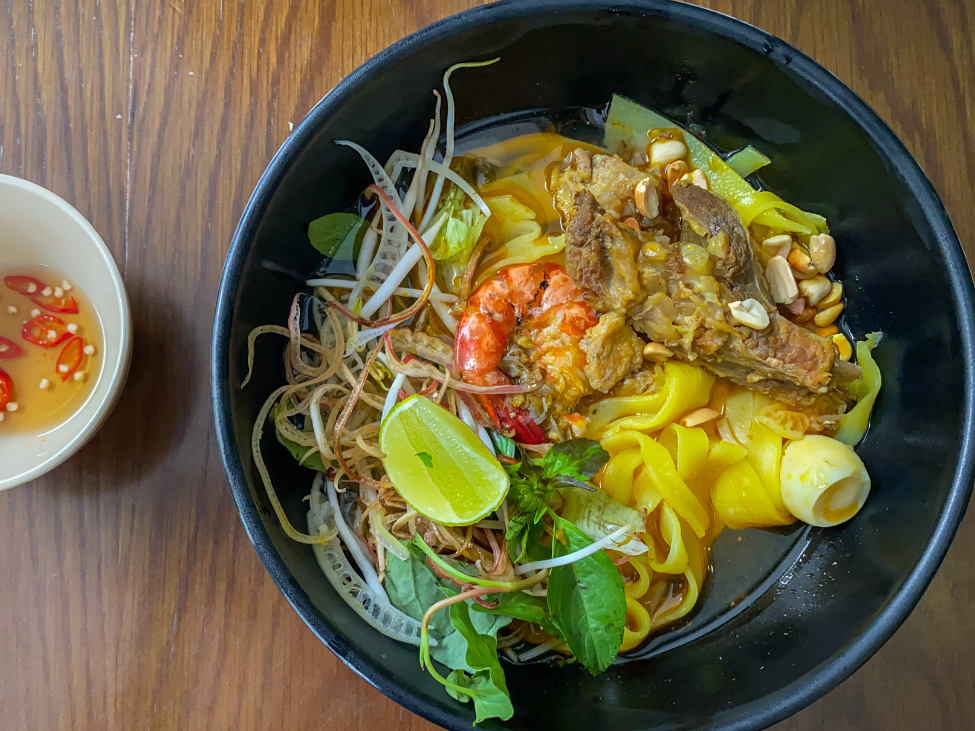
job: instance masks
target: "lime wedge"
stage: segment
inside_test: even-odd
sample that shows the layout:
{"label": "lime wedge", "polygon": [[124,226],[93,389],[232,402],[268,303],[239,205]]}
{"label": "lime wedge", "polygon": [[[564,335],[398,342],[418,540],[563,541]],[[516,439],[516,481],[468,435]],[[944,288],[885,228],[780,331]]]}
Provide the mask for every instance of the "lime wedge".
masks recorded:
{"label": "lime wedge", "polygon": [[472,431],[461,420],[423,396],[416,395],[407,398],[393,408],[381,425],[380,446],[385,455],[384,466],[396,489],[412,508],[426,517],[444,525],[469,525],[485,517],[500,505],[509,487],[509,478],[502,466]]}

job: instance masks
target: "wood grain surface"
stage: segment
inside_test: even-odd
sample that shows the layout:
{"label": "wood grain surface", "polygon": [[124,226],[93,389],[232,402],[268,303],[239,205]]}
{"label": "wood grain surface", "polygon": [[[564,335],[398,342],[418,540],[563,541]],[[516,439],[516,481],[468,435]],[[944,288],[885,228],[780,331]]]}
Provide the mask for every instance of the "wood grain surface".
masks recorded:
{"label": "wood grain surface", "polygon": [[[125,275],[135,318],[135,356],[127,390],[107,426],[77,456],[45,478],[0,494],[0,729],[160,729],[431,729],[430,725],[392,703],[343,666],[305,627],[266,576],[239,523],[219,460],[211,417],[208,356],[216,287],[233,228],[262,171],[291,128],[340,79],[382,48],[428,23],[477,3],[466,0],[4,0],[0,13],[0,171],[42,184],[73,203],[100,230]],[[968,0],[711,0],[707,5],[766,29],[811,55],[865,98],[905,141],[943,198],[971,258],[974,233],[975,123],[975,4]],[[865,667],[822,700],[777,727],[784,731],[975,729],[975,518],[970,513],[924,600],[899,632]]]}

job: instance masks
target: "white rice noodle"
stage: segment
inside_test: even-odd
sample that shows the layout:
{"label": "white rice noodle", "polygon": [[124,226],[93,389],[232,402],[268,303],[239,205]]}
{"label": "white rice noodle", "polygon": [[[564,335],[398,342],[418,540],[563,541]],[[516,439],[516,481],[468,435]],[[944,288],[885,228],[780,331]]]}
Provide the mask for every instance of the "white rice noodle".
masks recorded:
{"label": "white rice noodle", "polygon": [[476,422],[472,413],[462,399],[458,399],[457,404],[458,415],[465,424],[474,431],[492,454],[496,457],[496,451],[490,436],[485,428]]}
{"label": "white rice noodle", "polygon": [[[426,162],[432,161],[439,140],[440,130],[441,96],[438,90],[433,91],[436,98],[436,107],[433,122],[432,132],[420,152]],[[413,214],[417,217],[421,214],[426,193],[426,181],[429,168],[425,162],[424,166],[418,167],[416,176],[418,194],[415,201]]]}
{"label": "white rice noodle", "polygon": [[[385,202],[380,200],[383,222],[383,230],[376,253],[364,276],[365,284],[376,290],[382,285],[406,252],[408,243],[407,230],[396,218]],[[385,170],[372,155],[358,144],[345,140],[337,140],[336,144],[350,147],[360,154],[367,165],[376,183],[390,198],[394,205],[401,206],[402,202],[393,182]]]}
{"label": "white rice noodle", "polygon": [[548,569],[573,563],[604,549],[615,545],[621,538],[634,530],[634,526],[628,525],[621,527],[612,533],[584,548],[560,557],[527,563],[515,568],[515,573],[521,575],[544,569]]}
{"label": "white rice noodle", "polygon": [[[316,558],[330,584],[342,598],[367,624],[388,637],[414,645],[420,645],[421,624],[394,607],[389,601],[384,591],[378,593],[356,573],[347,560],[337,536],[326,543],[312,545]],[[314,482],[310,498],[310,508],[308,514],[308,530],[313,535],[326,535],[338,511],[323,497],[320,484],[326,479],[320,474]]]}

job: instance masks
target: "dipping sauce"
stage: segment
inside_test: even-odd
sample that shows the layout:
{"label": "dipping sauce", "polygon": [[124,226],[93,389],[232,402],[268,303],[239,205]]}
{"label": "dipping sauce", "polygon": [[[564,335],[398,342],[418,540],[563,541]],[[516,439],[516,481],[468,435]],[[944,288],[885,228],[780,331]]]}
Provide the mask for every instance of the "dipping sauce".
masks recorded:
{"label": "dipping sauce", "polygon": [[45,433],[65,422],[78,411],[92,392],[97,376],[103,341],[98,319],[88,299],[67,277],[49,267],[38,265],[21,265],[0,270],[0,406],[0,433]]}

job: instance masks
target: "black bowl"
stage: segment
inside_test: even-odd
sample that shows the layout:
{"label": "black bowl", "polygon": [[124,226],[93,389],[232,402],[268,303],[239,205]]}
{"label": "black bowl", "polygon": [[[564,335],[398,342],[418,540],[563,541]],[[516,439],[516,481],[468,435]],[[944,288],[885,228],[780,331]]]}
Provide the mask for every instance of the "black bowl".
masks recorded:
{"label": "black bowl", "polygon": [[[332,142],[352,138],[384,160],[394,148],[418,149],[433,108],[431,93],[446,67],[458,61],[501,58],[496,65],[454,77],[460,123],[553,116],[572,108],[604,106],[616,91],[704,129],[709,142],[728,150],[753,142],[774,160],[760,180],[792,203],[827,215],[841,250],[838,271],[849,293],[848,321],[855,334],[882,329],[886,338],[876,354],[886,380],[867,439],[859,450],[875,482],[872,496],[855,520],[833,531],[727,532],[714,551],[715,574],[699,611],[683,626],[655,640],[636,661],[620,663],[598,678],[579,668],[507,667],[516,716],[504,726],[521,729],[758,729],[784,718],[836,686],[880,647],[914,607],[948,549],[969,497],[973,471],[973,290],[969,270],[942,204],[914,160],[879,117],[840,81],[798,51],[750,25],[692,6],[661,1],[627,2],[611,8],[591,0],[526,0],[483,7],[446,19],[403,40],[363,65],[328,94],[289,137],[266,171],[243,214],[226,263],[216,315],[212,383],[216,422],[224,464],[244,525],[270,575],[306,623],[343,661],[389,697],[430,720],[452,729],[470,728],[472,709],[455,702],[418,665],[416,648],[396,643],[366,627],[329,586],[308,547],[289,541],[275,520],[250,455],[250,430],[262,401],[283,379],[279,342],[260,344],[253,381],[242,391],[247,335],[255,325],[284,322],[301,277],[319,262],[304,233],[312,218],[350,206],[369,179],[356,155]],[[263,442],[267,462],[292,521],[301,526],[311,476],[269,437]]]}

